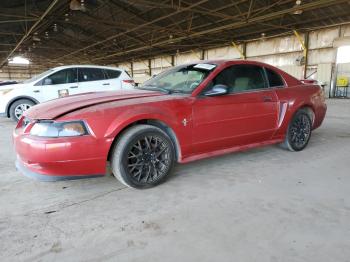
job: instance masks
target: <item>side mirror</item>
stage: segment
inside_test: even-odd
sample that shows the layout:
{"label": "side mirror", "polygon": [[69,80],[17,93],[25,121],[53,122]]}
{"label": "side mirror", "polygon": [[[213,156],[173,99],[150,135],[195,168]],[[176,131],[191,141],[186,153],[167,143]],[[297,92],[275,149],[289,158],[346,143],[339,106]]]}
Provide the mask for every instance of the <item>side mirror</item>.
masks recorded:
{"label": "side mirror", "polygon": [[216,84],[218,85],[215,85],[209,90],[204,93],[205,96],[210,96],[208,97],[215,96],[219,96],[224,95],[228,93],[228,87],[226,85],[220,84]]}
{"label": "side mirror", "polygon": [[52,83],[52,79],[48,78],[45,78],[43,82],[43,85],[52,85],[53,81]]}

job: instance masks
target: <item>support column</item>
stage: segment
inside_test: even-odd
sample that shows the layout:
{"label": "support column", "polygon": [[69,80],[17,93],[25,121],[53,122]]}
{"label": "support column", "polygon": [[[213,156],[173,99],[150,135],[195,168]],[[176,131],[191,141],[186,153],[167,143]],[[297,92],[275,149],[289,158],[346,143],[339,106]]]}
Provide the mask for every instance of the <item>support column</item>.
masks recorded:
{"label": "support column", "polygon": [[151,59],[148,59],[148,64],[149,74],[152,78],[152,70],[151,63]]}
{"label": "support column", "polygon": [[305,35],[305,42],[304,59],[305,62],[304,67],[304,79],[306,79],[307,75],[308,58],[309,41],[309,32],[306,32]]}
{"label": "support column", "polygon": [[134,77],[133,63],[131,60],[130,64],[131,76]]}
{"label": "support column", "polygon": [[201,60],[205,60],[205,51],[203,48],[201,51]]}
{"label": "support column", "polygon": [[171,65],[174,66],[175,66],[175,55],[171,55]]}
{"label": "support column", "polygon": [[245,44],[243,44],[243,50],[240,49],[237,44],[233,41],[232,42],[232,46],[239,52],[240,56],[241,59],[245,60],[246,59],[245,50],[246,52]]}
{"label": "support column", "polygon": [[307,75],[307,69],[308,61],[307,63],[308,53],[308,49],[309,35],[308,31],[307,33],[305,33],[304,41],[302,38],[299,33],[295,30],[293,30],[294,33],[296,37],[300,44],[303,51],[304,61],[304,69],[303,76],[305,79]]}

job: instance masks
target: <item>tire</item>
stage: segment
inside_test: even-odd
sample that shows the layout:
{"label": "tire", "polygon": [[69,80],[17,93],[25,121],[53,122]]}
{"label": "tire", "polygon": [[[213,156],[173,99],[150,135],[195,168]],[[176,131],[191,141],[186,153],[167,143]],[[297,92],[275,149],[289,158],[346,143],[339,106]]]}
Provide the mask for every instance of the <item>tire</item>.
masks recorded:
{"label": "tire", "polygon": [[311,137],[312,123],[311,119],[309,115],[306,111],[301,109],[297,111],[290,122],[288,126],[286,137],[283,146],[287,149],[291,151],[300,151],[304,149],[307,145]]}
{"label": "tire", "polygon": [[114,175],[120,182],[129,187],[140,189],[153,187],[163,182],[171,172],[175,161],[175,152],[173,143],[167,134],[162,130],[154,126],[148,125],[136,125],[126,130],[120,137],[112,150],[111,159],[111,168]]}
{"label": "tire", "polygon": [[18,122],[22,115],[24,111],[28,110],[31,107],[35,105],[36,104],[32,101],[28,99],[20,99],[16,101],[10,106],[9,112],[11,119],[17,122]]}

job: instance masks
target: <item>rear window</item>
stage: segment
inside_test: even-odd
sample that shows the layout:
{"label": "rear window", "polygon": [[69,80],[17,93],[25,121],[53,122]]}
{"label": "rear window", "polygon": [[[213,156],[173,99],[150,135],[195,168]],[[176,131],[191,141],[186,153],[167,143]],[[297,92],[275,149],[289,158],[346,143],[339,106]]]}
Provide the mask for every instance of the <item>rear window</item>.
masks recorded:
{"label": "rear window", "polygon": [[114,70],[106,69],[104,70],[106,75],[107,79],[113,79],[117,78],[121,75],[121,71],[117,70]]}
{"label": "rear window", "polygon": [[94,68],[79,68],[78,70],[78,74],[79,82],[93,81],[104,80],[105,78],[104,74],[102,69]]}
{"label": "rear window", "polygon": [[269,86],[272,87],[283,87],[284,85],[284,81],[283,81],[281,76],[272,70],[265,68],[266,70],[267,75],[269,82]]}

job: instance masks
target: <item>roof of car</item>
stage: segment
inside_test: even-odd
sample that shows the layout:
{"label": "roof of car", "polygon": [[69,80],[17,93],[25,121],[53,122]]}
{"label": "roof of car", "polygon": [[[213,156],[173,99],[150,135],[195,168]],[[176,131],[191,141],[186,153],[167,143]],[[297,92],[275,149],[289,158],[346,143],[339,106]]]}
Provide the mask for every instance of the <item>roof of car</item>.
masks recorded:
{"label": "roof of car", "polygon": [[93,68],[110,69],[124,71],[123,69],[111,66],[107,66],[91,65],[68,65],[64,66],[61,66],[53,68],[53,69],[57,70],[60,69],[77,68],[77,67],[84,68]]}
{"label": "roof of car", "polygon": [[[260,65],[260,66],[267,67],[271,67],[275,68],[275,67],[263,62],[252,60],[234,59],[211,59],[209,60],[202,60],[192,61],[185,64],[183,65],[198,64],[213,64],[220,65],[230,63],[251,64]],[[177,65],[180,66],[182,65]]]}

